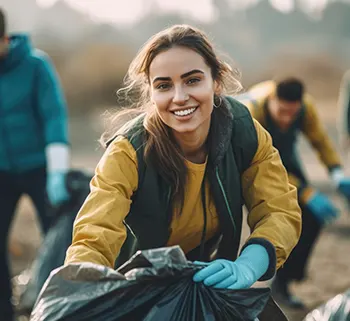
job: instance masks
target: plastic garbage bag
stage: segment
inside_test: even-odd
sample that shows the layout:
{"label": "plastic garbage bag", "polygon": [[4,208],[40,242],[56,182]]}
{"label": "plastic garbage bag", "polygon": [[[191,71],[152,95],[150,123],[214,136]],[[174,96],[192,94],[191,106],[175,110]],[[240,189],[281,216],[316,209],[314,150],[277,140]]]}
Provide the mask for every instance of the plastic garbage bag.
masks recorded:
{"label": "plastic garbage bag", "polygon": [[304,321],[350,321],[350,289],[344,293],[337,295],[328,301],[324,304],[310,312],[304,319]]}
{"label": "plastic garbage bag", "polygon": [[42,287],[52,270],[63,265],[67,249],[71,243],[72,239],[73,222],[80,208],[89,192],[89,185],[92,175],[79,170],[72,170],[67,174],[66,181],[67,187],[70,197],[69,201],[56,208],[51,208],[51,215],[55,218],[52,226],[46,235],[39,249],[36,257],[30,267],[17,276],[13,278],[12,282],[14,290],[14,297],[17,311],[30,313]]}
{"label": "plastic garbage bag", "polygon": [[128,261],[116,271],[110,268],[91,263],[73,264],[54,270],[45,284],[41,292],[31,315],[30,321],[55,321],[59,320],[72,321],[87,320],[102,321],[195,321],[218,321],[222,320],[243,321],[252,321],[257,319],[266,306],[272,311],[265,313],[265,320],[273,321],[287,320],[271,298],[269,288],[254,288],[243,290],[231,290],[215,289],[192,281],[193,274],[202,268],[188,261],[179,246],[164,248],[139,251]]}

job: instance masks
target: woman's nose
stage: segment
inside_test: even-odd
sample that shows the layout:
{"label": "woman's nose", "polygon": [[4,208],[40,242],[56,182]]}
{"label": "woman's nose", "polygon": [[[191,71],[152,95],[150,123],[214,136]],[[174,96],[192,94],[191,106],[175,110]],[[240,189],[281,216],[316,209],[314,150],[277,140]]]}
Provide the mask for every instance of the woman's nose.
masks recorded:
{"label": "woman's nose", "polygon": [[184,105],[189,98],[189,96],[187,92],[182,86],[178,86],[175,90],[173,100],[174,103],[180,105]]}

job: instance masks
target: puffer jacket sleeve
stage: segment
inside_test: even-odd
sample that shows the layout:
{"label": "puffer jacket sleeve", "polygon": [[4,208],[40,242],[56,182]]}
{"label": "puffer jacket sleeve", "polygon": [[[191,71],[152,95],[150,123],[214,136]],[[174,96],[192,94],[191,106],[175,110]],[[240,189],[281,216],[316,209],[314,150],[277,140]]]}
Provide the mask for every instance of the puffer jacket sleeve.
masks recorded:
{"label": "puffer jacket sleeve", "polygon": [[60,82],[59,77],[51,60],[45,53],[37,50],[36,55],[37,66],[36,77],[37,94],[36,100],[38,113],[44,132],[46,145],[57,143],[69,144],[68,121],[68,115],[66,102],[62,87]]}
{"label": "puffer jacket sleeve", "polygon": [[126,230],[123,221],[129,212],[131,203],[131,198],[138,185],[138,172],[136,152],[131,144],[126,138],[118,137],[110,144],[96,168],[94,176],[90,184],[90,193],[81,208],[76,218],[74,225],[72,243],[68,249],[66,255],[65,264],[75,263],[90,262],[107,266],[113,268],[115,261],[126,238]]}
{"label": "puffer jacket sleeve", "polygon": [[297,188],[298,196],[299,203],[302,205],[306,205],[313,195],[315,194],[316,190],[310,185],[301,181],[299,178],[291,173],[288,173],[289,182]]}
{"label": "puffer jacket sleeve", "polygon": [[273,276],[275,270],[282,266],[297,243],[301,232],[301,211],[298,204],[296,187],[289,183],[288,175],[282,163],[278,152],[273,146],[270,134],[254,119],[254,124],[256,129],[258,140],[258,147],[250,167],[242,174],[242,187],[243,195],[248,212],[248,223],[251,230],[251,234],[243,249],[250,244],[257,243],[265,246],[270,257],[270,265],[266,274],[270,277]]}

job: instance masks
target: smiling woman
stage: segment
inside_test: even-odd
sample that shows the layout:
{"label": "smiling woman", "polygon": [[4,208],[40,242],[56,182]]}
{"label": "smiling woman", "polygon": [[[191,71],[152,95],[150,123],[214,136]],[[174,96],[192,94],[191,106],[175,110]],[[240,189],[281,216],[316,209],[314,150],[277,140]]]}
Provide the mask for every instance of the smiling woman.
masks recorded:
{"label": "smiling woman", "polygon": [[[219,93],[219,84],[213,80],[210,67],[206,63],[202,56],[191,49],[183,47],[174,47],[156,56],[150,66],[151,95],[151,99],[155,106],[158,114],[162,121],[169,127],[173,129],[174,136],[178,142],[185,157],[198,150],[198,146],[204,148],[204,144],[209,131],[211,114],[213,109],[213,101],[214,93]],[[191,136],[190,140],[184,138]]]}
{"label": "smiling woman", "polygon": [[[202,270],[194,275],[194,281],[219,288],[236,289],[249,288],[256,280],[268,280],[285,261],[296,243],[300,234],[300,210],[297,202],[296,189],[288,183],[288,178],[277,151],[273,148],[270,136],[251,116],[247,108],[226,93],[235,93],[241,87],[231,67],[219,58],[203,31],[187,25],[176,25],[153,36],[141,49],[129,67],[125,87],[119,91],[119,96],[129,102],[130,108],[121,111],[112,117],[112,129],[101,138],[108,147],[97,167],[95,175],[91,182],[91,192],[80,211],[75,222],[72,243],[67,252],[66,263],[91,262],[113,267],[122,263],[137,249],[148,249],[174,245],[179,245],[190,260],[208,261]],[[242,225],[242,199],[249,210],[248,221],[252,232],[241,253],[237,259]],[[133,118],[122,126],[118,126],[125,117]],[[127,234],[126,224],[132,232]]]}

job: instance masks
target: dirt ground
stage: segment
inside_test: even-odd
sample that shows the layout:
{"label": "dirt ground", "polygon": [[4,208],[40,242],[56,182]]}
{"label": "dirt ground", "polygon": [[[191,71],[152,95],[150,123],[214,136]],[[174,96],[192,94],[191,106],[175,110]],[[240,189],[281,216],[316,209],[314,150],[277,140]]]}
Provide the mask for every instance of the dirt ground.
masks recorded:
{"label": "dirt ground", "polygon": [[[350,214],[345,205],[344,200],[334,193],[326,172],[306,142],[302,140],[300,144],[301,155],[307,172],[311,181],[323,191],[329,194],[336,203],[342,210],[341,217],[334,223],[325,228],[314,251],[309,267],[309,279],[300,284],[293,284],[293,291],[303,299],[310,309],[315,307],[336,295],[350,288]],[[10,240],[10,247],[12,270],[13,275],[17,274],[28,266],[33,259],[40,243],[41,239],[34,212],[28,199],[24,198],[19,207],[17,215],[13,225]],[[99,129],[97,114],[71,118],[71,133],[73,152],[73,166],[79,168],[93,169],[102,152],[97,143]],[[321,113],[321,117],[334,142],[336,141],[335,119],[336,115],[335,100],[318,104]],[[308,311],[290,311],[281,306],[292,321],[301,321]],[[350,173],[350,165],[345,163],[346,172]],[[345,155],[341,154],[345,162]]]}

